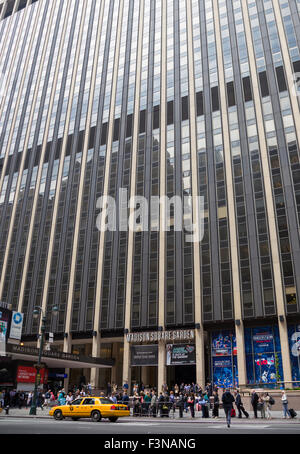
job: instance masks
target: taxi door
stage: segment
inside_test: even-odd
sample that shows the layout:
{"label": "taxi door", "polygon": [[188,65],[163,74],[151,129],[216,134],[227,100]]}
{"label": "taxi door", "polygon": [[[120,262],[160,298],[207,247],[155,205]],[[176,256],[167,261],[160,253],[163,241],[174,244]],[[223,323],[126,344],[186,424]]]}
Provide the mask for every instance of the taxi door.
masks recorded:
{"label": "taxi door", "polygon": [[81,404],[83,400],[82,398],[77,398],[79,399],[75,399],[71,404],[67,406],[66,415],[72,417],[72,416],[76,417],[80,417],[81,409]]}
{"label": "taxi door", "polygon": [[83,417],[88,417],[90,416],[92,411],[95,407],[95,399],[93,398],[85,398],[81,404],[80,407],[80,413],[82,416]]}

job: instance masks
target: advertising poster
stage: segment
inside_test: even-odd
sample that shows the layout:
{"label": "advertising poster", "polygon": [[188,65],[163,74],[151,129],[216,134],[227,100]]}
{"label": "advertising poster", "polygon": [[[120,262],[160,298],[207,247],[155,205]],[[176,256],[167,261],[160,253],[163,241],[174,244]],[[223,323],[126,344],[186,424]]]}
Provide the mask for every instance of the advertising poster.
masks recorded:
{"label": "advertising poster", "polygon": [[21,340],[22,331],[23,319],[23,314],[19,312],[13,311],[12,316],[9,338],[19,340]]}
{"label": "advertising poster", "polygon": [[233,368],[232,359],[231,357],[223,358],[218,357],[214,357],[213,360],[213,383],[219,387],[223,388],[224,387],[232,387],[233,385]]}
{"label": "advertising poster", "polygon": [[134,345],[132,346],[131,347],[131,366],[157,366],[158,364],[158,345],[143,345],[145,346],[138,345]]}
{"label": "advertising poster", "polygon": [[289,325],[288,328],[289,345],[290,349],[290,355],[292,371],[292,380],[294,381],[298,381],[298,383],[295,383],[294,386],[299,387],[300,381],[300,325]]}
{"label": "advertising poster", "polygon": [[[35,383],[36,372],[37,372],[35,368],[34,367],[22,366],[18,366],[17,373],[17,382],[20,383]],[[41,380],[41,384],[43,384],[47,383],[48,375],[48,370],[45,368],[41,368],[40,371]]]}
{"label": "advertising poster", "polygon": [[8,336],[8,331],[10,327],[11,315],[11,311],[6,308],[2,307],[0,302],[0,356],[5,356],[6,352],[6,344]]}
{"label": "advertising poster", "polygon": [[248,384],[273,384],[277,382],[276,371],[276,354],[278,358],[278,373],[282,380],[283,378],[282,361],[280,347],[279,331],[277,326],[264,326],[262,327],[245,329],[245,344],[247,341],[247,352],[246,359]]}
{"label": "advertising poster", "polygon": [[190,364],[191,365],[196,363],[195,349],[195,345],[185,344],[167,344],[166,347],[167,354],[166,355],[166,365],[182,365],[186,364],[186,365]]}
{"label": "advertising poster", "polygon": [[219,387],[227,387],[238,386],[237,354],[236,339],[235,333],[225,330],[223,331],[213,332],[211,335],[211,345],[212,367],[212,382]]}

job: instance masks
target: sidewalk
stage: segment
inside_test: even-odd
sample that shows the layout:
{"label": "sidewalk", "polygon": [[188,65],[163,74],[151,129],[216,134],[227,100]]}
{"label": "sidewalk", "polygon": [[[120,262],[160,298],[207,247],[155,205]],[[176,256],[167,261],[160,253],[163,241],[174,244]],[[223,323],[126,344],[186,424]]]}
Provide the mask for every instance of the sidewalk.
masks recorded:
{"label": "sidewalk", "polygon": [[[225,420],[225,414],[222,408],[219,412],[219,418],[215,419],[211,417],[211,411],[209,418],[202,418],[202,412],[195,411],[195,418],[191,418],[190,413],[184,413],[184,418],[179,418],[179,414],[178,410],[174,413],[171,411],[168,418],[160,418],[158,415],[156,418],[143,416],[133,417],[134,416],[120,418],[121,421],[142,421],[158,421],[162,419],[165,421],[184,422],[189,422],[194,421],[206,423],[211,422],[216,422],[221,420]],[[29,415],[30,408],[26,409],[10,408],[7,416],[4,409],[0,414],[0,418],[34,418],[53,419],[53,417],[48,415],[50,408],[44,408],[44,411],[38,408],[35,415]],[[300,423],[300,411],[297,412],[297,416],[293,419],[284,419],[282,411],[272,411],[272,420],[263,419],[263,422],[268,424],[273,422],[284,421],[291,423]],[[262,422],[262,420],[259,416],[256,420],[254,417],[254,413],[250,411],[249,414],[249,418],[242,417],[242,420],[236,417],[231,419],[241,422]]]}

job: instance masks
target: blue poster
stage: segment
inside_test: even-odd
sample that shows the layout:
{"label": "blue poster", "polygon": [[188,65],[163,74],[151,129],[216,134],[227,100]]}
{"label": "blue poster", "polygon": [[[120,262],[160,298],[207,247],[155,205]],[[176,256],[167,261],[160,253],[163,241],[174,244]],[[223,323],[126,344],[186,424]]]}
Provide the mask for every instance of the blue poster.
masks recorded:
{"label": "blue poster", "polygon": [[211,346],[212,368],[212,382],[219,387],[232,387],[238,385],[238,379],[237,360],[236,356],[237,352],[236,345],[236,338],[235,333],[228,331],[219,331],[217,332],[213,332],[211,336]]}
{"label": "blue poster", "polygon": [[282,359],[281,354],[279,332],[278,326],[263,326],[265,327],[249,328],[245,328],[245,342],[246,356],[247,378],[249,384],[275,384],[277,380],[276,371],[276,354],[278,359],[278,372],[282,381],[283,379]]}
{"label": "blue poster", "polygon": [[292,380],[295,381],[299,381],[299,383],[294,383],[293,386],[297,386],[298,388],[300,381],[300,325],[289,325],[288,328],[288,332],[290,351],[290,356],[292,372]]}

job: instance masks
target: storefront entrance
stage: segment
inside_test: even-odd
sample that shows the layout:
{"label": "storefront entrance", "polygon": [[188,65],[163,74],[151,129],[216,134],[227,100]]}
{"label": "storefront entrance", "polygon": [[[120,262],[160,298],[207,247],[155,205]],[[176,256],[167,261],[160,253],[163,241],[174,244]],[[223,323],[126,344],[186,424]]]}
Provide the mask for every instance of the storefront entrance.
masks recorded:
{"label": "storefront entrance", "polygon": [[174,366],[168,366],[167,369],[167,383],[169,387],[170,388],[172,388],[176,383],[179,387],[181,383],[188,384],[196,383],[196,365],[178,365]]}

